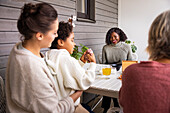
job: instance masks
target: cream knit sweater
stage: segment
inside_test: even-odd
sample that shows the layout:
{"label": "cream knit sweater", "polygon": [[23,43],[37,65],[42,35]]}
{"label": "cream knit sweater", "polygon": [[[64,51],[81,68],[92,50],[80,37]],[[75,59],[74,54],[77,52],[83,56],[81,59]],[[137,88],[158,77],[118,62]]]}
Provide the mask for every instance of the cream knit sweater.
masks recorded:
{"label": "cream knit sweater", "polygon": [[20,43],[15,45],[10,54],[6,73],[6,90],[7,108],[9,113],[73,113],[75,109],[74,104],[72,98],[68,96],[63,99],[63,100],[59,101],[58,96],[57,88],[55,84],[54,80],[43,58],[40,58],[36,56],[29,51],[22,50],[18,50],[18,45],[22,43]]}
{"label": "cream knit sweater", "polygon": [[[82,66],[85,64],[79,60],[79,61],[72,57],[70,55],[68,51],[64,49],[50,49],[46,54],[46,62],[56,82],[57,92],[59,100],[61,100],[71,94],[75,92],[75,90],[84,90],[88,89],[95,79],[95,72],[96,64],[94,63],[90,63],[88,70],[85,70]],[[77,100],[75,104],[76,105],[78,105],[80,100]]]}

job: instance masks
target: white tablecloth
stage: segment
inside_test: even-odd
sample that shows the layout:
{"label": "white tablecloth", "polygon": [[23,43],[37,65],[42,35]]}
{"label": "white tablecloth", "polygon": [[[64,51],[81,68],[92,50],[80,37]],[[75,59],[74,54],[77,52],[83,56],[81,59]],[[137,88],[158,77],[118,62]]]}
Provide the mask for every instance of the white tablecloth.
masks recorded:
{"label": "white tablecloth", "polygon": [[84,92],[87,92],[97,94],[105,96],[113,97],[118,98],[118,94],[122,84],[121,80],[117,78],[121,75],[121,71],[119,72],[118,70],[118,72],[113,69],[111,75],[107,76],[101,74],[100,64],[97,65],[96,74],[96,78],[94,82],[89,89]]}

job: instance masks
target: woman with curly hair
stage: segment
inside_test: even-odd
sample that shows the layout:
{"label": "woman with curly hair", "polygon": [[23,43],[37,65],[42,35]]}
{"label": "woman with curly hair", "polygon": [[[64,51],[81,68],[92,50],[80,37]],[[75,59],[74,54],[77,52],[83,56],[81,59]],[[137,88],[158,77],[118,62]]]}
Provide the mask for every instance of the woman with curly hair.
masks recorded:
{"label": "woman with curly hair", "polygon": [[[105,64],[114,64],[121,65],[123,59],[124,60],[132,60],[132,52],[130,46],[125,43],[123,43],[127,38],[126,34],[119,28],[115,28],[117,27],[113,28],[112,28],[107,32],[106,37],[106,45],[103,47],[102,52],[102,63]],[[117,70],[119,70],[118,68]]]}
{"label": "woman with curly hair", "polygon": [[140,63],[131,65],[125,69],[123,73],[122,80],[122,86],[120,92],[119,91],[120,104],[123,108],[123,112],[126,113],[170,113],[170,10],[167,11],[162,13],[158,16],[156,18],[153,22],[150,28],[148,37],[148,43],[147,52],[149,53],[149,57],[150,61],[141,61]]}
{"label": "woman with curly hair", "polygon": [[[74,36],[73,27],[70,23],[66,22],[60,22],[59,24],[58,35],[53,42],[51,48],[46,54],[46,62],[55,80],[58,94],[59,100],[63,100],[62,99],[67,97],[72,94],[78,90],[84,90],[88,89],[95,79],[95,74],[96,62],[95,57],[93,53],[89,54],[87,54],[88,60],[89,62],[90,60],[90,65],[87,71],[83,67],[83,66],[87,60],[86,59],[84,56],[85,56],[86,52],[84,53],[80,59],[81,60],[77,60],[69,55],[73,53],[73,52],[75,44],[74,40]],[[75,103],[76,110],[77,109],[81,107],[81,111],[75,111],[78,113],[83,113],[87,112],[84,108],[84,111],[80,104],[80,97]]]}
{"label": "woman with curly hair", "polygon": [[[132,52],[130,46],[125,43],[123,43],[127,38],[126,34],[119,28],[113,27],[115,28],[112,28],[107,32],[106,37],[106,45],[103,47],[102,52],[102,63],[105,64],[111,64],[112,66],[116,66],[116,69],[119,70],[121,66],[122,62],[122,60],[132,60]],[[104,112],[102,113],[106,113],[107,111],[110,107],[111,98],[109,97],[104,96],[103,98],[102,105],[103,109],[104,107]],[[119,106],[118,102],[116,98],[113,98],[114,105],[115,107],[119,107]]]}

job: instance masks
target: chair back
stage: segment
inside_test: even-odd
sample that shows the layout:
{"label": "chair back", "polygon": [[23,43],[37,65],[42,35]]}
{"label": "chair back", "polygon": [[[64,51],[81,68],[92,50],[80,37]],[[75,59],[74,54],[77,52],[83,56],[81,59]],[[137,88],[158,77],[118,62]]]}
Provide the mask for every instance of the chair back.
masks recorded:
{"label": "chair back", "polygon": [[102,64],[102,53],[100,53],[97,55],[98,63],[101,64]]}
{"label": "chair back", "polygon": [[132,64],[137,63],[139,62],[137,61],[122,61],[122,72],[129,66]]}
{"label": "chair back", "polygon": [[6,101],[5,88],[4,82],[1,76],[0,77],[0,113],[6,113]]}

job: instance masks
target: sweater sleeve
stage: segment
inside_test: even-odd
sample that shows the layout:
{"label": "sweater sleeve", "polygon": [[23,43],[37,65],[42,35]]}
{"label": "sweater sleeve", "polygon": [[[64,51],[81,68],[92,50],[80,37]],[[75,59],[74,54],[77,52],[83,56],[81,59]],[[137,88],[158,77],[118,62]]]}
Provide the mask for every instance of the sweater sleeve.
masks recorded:
{"label": "sweater sleeve", "polygon": [[36,74],[32,73],[33,79],[31,82],[27,82],[31,85],[28,85],[31,86],[32,84],[32,89],[31,91],[34,97],[35,97],[31,105],[29,106],[32,108],[35,113],[69,113],[67,112],[73,113],[75,109],[74,107],[74,103],[71,97],[67,97],[60,101],[59,102],[58,97],[55,91],[54,92],[54,87],[49,77],[47,77],[46,72],[45,73],[43,69],[36,69],[38,66],[37,66],[33,68],[37,70],[36,71]]}
{"label": "sweater sleeve", "polygon": [[70,88],[76,90],[84,90],[88,89],[93,82],[94,82],[95,78],[95,73],[96,63],[90,63],[90,65],[86,71],[82,66],[81,68],[81,66],[78,61],[78,60],[75,59],[69,56],[64,56],[66,57],[61,57],[60,62],[61,62],[59,66],[59,68],[61,71],[61,73],[63,77],[65,87]]}
{"label": "sweater sleeve", "polygon": [[85,63],[84,63],[79,59],[78,61],[81,66],[83,67]]}
{"label": "sweater sleeve", "polygon": [[106,56],[105,45],[102,50],[102,63],[105,64],[106,64]]}

